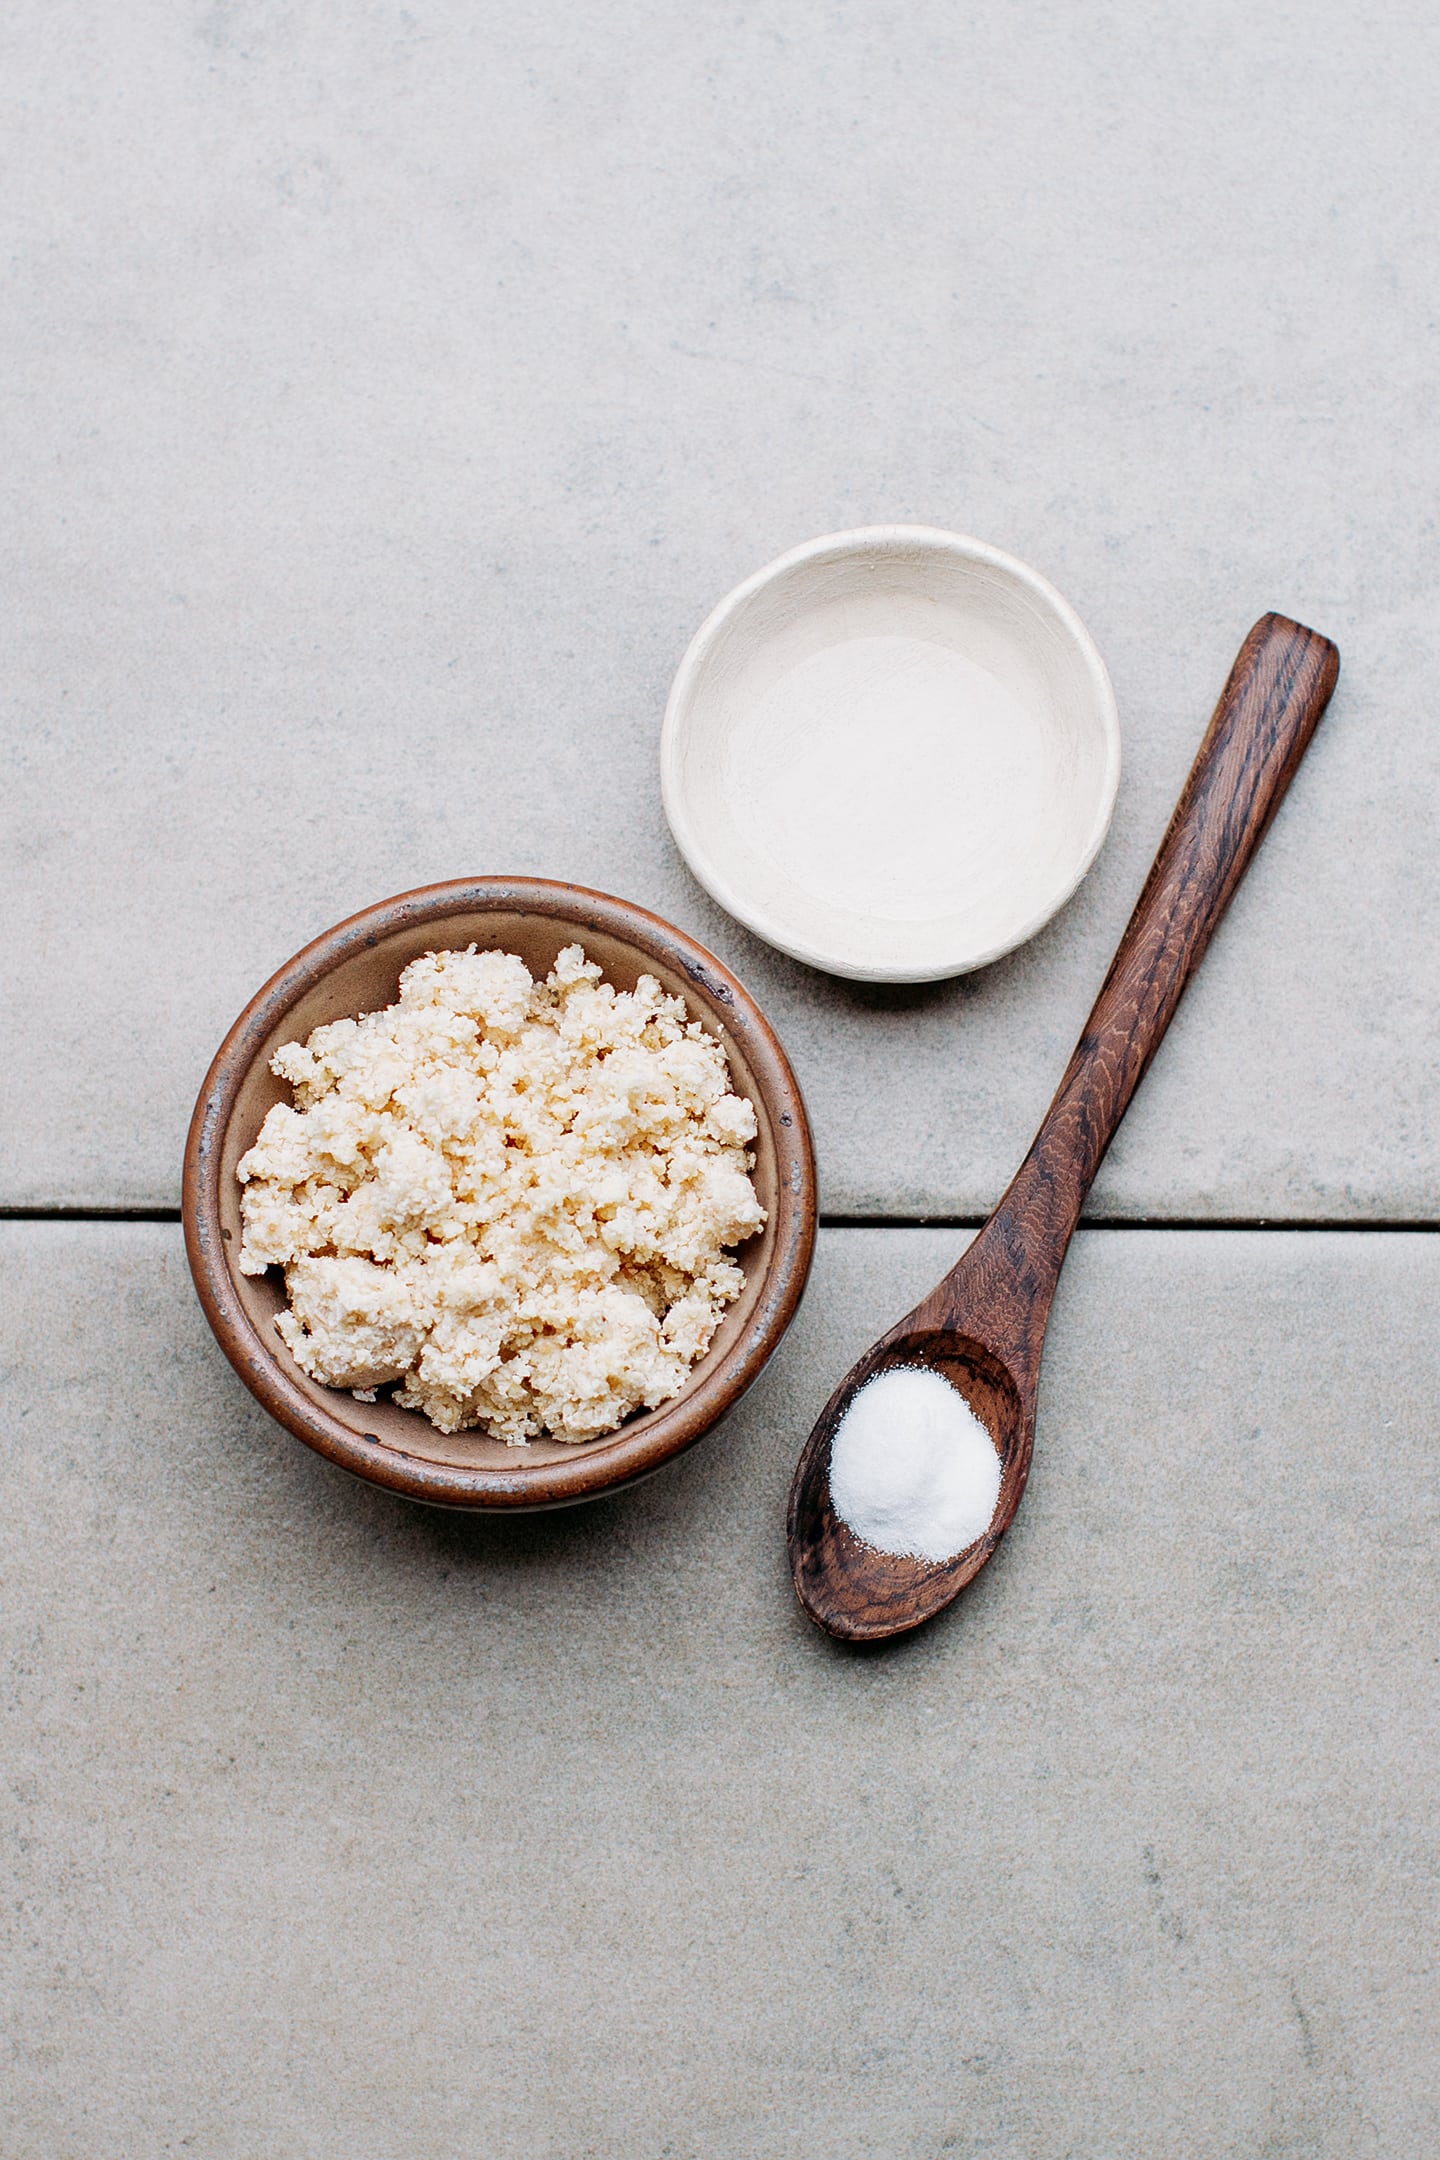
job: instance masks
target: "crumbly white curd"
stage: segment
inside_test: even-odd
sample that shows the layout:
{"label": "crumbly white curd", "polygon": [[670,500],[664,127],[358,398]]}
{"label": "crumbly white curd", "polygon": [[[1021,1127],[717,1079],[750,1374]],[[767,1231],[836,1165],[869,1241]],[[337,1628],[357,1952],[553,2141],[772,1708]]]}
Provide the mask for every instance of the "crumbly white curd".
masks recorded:
{"label": "crumbly white curd", "polygon": [[541,1435],[582,1443],[677,1395],[744,1281],[730,1249],[760,1231],[766,1219],[752,1183],[755,1110],[731,1089],[723,1047],[648,975],[623,993],[573,944],[539,984],[515,955],[471,950],[430,953],[405,968],[394,1006],[327,1025],[275,1052],[271,1068],[293,1088],[294,1105],[275,1105],[241,1163],[244,1273],[283,1267],[289,1304],[275,1324],[298,1363],[318,1383],[362,1393],[399,1381],[394,1400],[449,1432],[476,1426],[513,1445]]}

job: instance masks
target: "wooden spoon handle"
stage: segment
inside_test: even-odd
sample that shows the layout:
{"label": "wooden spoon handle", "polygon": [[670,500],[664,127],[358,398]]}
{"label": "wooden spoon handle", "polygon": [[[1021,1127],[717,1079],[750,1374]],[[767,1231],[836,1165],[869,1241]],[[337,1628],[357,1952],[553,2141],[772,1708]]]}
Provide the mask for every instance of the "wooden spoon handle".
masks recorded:
{"label": "wooden spoon handle", "polygon": [[[1092,1180],[1217,924],[1269,825],[1332,694],[1340,667],[1333,642],[1273,612],[1256,623],[1239,652],[1155,861],[1078,1045],[1032,1148],[979,1242],[1020,1272],[1029,1305],[1039,1301],[1040,1337],[1055,1279]],[[1041,1338],[1034,1338],[1036,1370]]]}

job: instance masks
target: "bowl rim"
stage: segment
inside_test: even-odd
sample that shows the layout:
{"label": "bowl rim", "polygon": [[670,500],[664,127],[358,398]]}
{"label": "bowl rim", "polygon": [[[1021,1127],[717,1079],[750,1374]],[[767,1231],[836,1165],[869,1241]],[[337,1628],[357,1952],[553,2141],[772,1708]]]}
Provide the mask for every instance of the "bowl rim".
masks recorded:
{"label": "bowl rim", "polygon": [[[189,1265],[206,1318],[237,1375],[278,1422],[333,1464],[406,1497],[449,1507],[523,1510],[571,1505],[633,1484],[692,1446],[752,1385],[787,1330],[806,1284],[817,1233],[817,1191],[813,1145],[805,1104],[788,1058],[758,1005],[726,966],[685,932],[638,904],[564,881],[487,875],[423,886],[367,907],[320,934],[268,978],[227,1032],[201,1086],[187,1135],[182,1191],[182,1222]],[[702,1379],[638,1424],[576,1448],[574,1459],[526,1464],[519,1449],[514,1468],[436,1463],[358,1434],[312,1399],[288,1374],[244,1307],[225,1255],[220,1209],[223,1144],[239,1093],[262,1045],[290,1008],[344,959],[396,931],[461,913],[535,912],[606,934],[683,973],[721,1007],[764,1096],[777,1156],[777,1193],[763,1293],[743,1330]]]}
{"label": "bowl rim", "polygon": [[[971,536],[925,525],[896,523],[856,527],[819,536],[781,554],[743,580],[712,609],[688,645],[671,686],[662,723],[660,760],[662,800],[673,837],[697,881],[727,912],[776,949],[826,973],[864,982],[916,982],[946,980],[988,965],[1028,941],[1067,904],[1094,863],[1112,822],[1121,769],[1121,741],[1114,687],[1097,646],[1074,608],[1044,576],[1019,558]],[[965,952],[940,964],[908,969],[862,964],[842,951],[797,938],[785,924],[748,898],[706,852],[691,821],[682,774],[681,747],[700,668],[720,634],[768,584],[813,560],[865,553],[887,554],[918,550],[949,555],[993,569],[1026,589],[1058,623],[1082,662],[1105,745],[1105,764],[1091,827],[1072,876],[1012,933],[990,947]]]}

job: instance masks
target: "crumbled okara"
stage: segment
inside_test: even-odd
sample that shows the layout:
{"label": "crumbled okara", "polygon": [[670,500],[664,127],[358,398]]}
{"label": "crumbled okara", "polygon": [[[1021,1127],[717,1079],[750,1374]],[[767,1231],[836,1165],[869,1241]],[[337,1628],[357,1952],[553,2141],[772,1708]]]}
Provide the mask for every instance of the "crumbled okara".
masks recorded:
{"label": "crumbled okara", "polygon": [[331,1023],[276,1051],[271,1068],[291,1085],[296,1103],[274,1107],[241,1164],[244,1273],[282,1266],[290,1305],[275,1324],[298,1363],[317,1382],[362,1393],[399,1381],[395,1399],[448,1432],[478,1426],[515,1445],[541,1434],[582,1442],[677,1394],[744,1282],[730,1251],[766,1223],[753,1186],[755,1109],[732,1091],[723,1048],[651,976],[618,993],[576,944],[565,949],[542,985],[514,955],[470,950],[426,954],[403,972],[398,1002],[382,1011]]}

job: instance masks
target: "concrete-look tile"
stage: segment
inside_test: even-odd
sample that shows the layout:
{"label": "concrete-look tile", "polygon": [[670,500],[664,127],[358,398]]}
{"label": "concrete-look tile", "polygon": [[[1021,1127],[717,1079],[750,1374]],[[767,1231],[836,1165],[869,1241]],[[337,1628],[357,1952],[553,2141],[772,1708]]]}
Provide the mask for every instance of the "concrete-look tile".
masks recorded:
{"label": "concrete-look tile", "polygon": [[[0,414],[6,562],[0,1205],[171,1205],[188,1106],[223,1029],[267,972],[332,920],[403,887],[476,871],[542,872],[630,894],[698,931],[751,982],[793,1050],[816,1117],[827,1206],[840,1212],[983,1212],[1037,1122],[1121,929],[1236,644],[1258,612],[1278,605],[1336,636],[1346,658],[1341,696],[1100,1181],[1099,1212],[1420,1218],[1440,1210],[1440,1092],[1434,1088],[1437,732],[1431,724],[1437,553],[1430,347],[1436,303],[1435,12],[1398,0],[1379,39],[1362,11],[1318,0],[1303,20],[1227,0],[1175,13],[1029,0],[998,10],[827,0],[747,17],[623,0],[597,12],[428,0],[424,9],[112,8],[65,0],[7,20],[4,249],[11,289]],[[912,517],[977,532],[1037,562],[1090,621],[1118,683],[1127,759],[1113,838],[1081,896],[1029,950],[965,983],[892,996],[821,980],[750,941],[691,885],[665,833],[655,751],[666,684],[693,629],[724,589],[782,547],[837,525]]]}
{"label": "concrete-look tile", "polygon": [[500,1524],[416,1510],[335,1474],[258,1413],[207,1337],[169,1226],[0,1225],[5,1833],[12,1889],[5,1913],[0,2147],[53,2160],[196,2150],[214,2160],[303,2151],[312,2160],[513,2160],[793,2160],[981,2154],[1124,2160],[1420,2155],[1440,2142],[1433,1396],[1440,1239],[1411,1235],[1087,1233],[1078,1242],[1056,1307],[1032,1491],[1003,1554],[955,1611],[912,1642],[860,1657],[814,1635],[790,1602],[779,1529],[791,1463],[836,1372],[950,1262],[956,1239],[905,1230],[827,1233],[804,1310],[772,1368],[732,1420],[682,1464],[627,1497],[564,1515]]}

